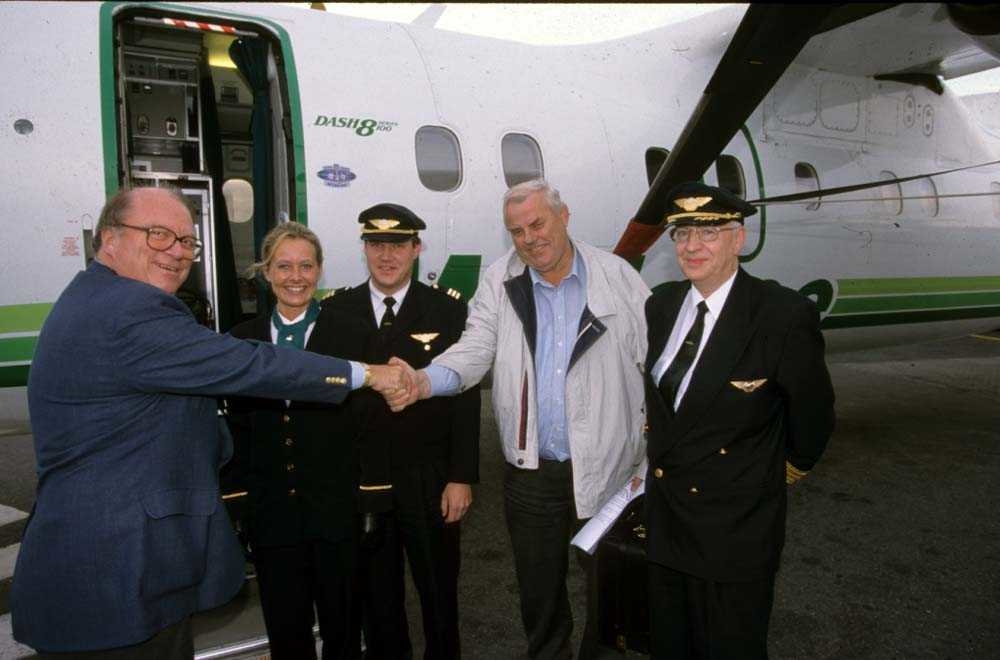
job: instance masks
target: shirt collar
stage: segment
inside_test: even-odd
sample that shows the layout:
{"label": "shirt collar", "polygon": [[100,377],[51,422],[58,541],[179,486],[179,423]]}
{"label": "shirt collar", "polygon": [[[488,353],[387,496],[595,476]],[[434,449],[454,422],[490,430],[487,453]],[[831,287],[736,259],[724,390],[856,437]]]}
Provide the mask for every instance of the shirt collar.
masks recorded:
{"label": "shirt collar", "polygon": [[276,310],[277,315],[279,316],[286,325],[291,325],[296,323],[302,320],[305,316],[308,311],[308,307],[307,309],[292,319],[287,318],[282,314]]}
{"label": "shirt collar", "polygon": [[[575,278],[582,283],[584,280],[585,269],[580,254],[580,250],[573,246],[574,255],[570,271],[563,279],[560,283],[560,285],[571,278]],[[546,280],[538,273],[533,268],[529,267],[528,270],[533,285],[542,285],[550,288],[554,288],[559,285],[553,285]]]}
{"label": "shirt collar", "polygon": [[689,297],[692,307],[696,307],[704,299],[714,319],[718,319],[721,313],[733,284],[738,270],[738,268],[722,285],[705,299],[693,284],[689,291]]}
{"label": "shirt collar", "polygon": [[[403,287],[391,295],[395,301],[394,309],[397,313],[401,307],[413,279],[409,279]],[[390,294],[385,294],[376,288],[371,279],[368,281],[373,306],[384,305],[384,299]]]}

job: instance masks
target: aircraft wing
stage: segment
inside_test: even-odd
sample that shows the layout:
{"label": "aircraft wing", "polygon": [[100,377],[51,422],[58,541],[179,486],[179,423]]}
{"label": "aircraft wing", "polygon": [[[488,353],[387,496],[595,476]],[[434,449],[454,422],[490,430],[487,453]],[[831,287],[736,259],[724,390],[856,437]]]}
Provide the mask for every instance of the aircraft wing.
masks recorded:
{"label": "aircraft wing", "polygon": [[616,247],[614,253],[636,261],[664,233],[665,195],[679,183],[700,178],[738,131],[792,62],[825,70],[921,84],[941,93],[939,75],[960,75],[998,65],[989,55],[1000,29],[1000,12],[994,6],[986,13],[971,5],[905,4],[844,4],[808,5],[751,4],[693,112]]}
{"label": "aircraft wing", "polygon": [[[815,36],[803,49],[795,63],[848,75],[873,77],[910,74],[939,75],[947,79],[998,67],[998,62],[988,51],[993,48],[977,36],[975,32],[990,32],[990,20],[996,23],[997,8],[929,3],[902,3],[897,5],[881,5],[882,11]],[[866,5],[854,5],[862,9]]]}

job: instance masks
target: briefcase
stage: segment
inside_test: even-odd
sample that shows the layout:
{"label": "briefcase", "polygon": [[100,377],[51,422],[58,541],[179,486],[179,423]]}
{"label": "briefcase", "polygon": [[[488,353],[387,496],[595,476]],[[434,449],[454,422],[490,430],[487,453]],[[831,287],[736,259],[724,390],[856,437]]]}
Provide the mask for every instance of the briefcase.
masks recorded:
{"label": "briefcase", "polygon": [[650,644],[650,630],[647,579],[646,535],[644,509],[644,496],[639,496],[630,503],[598,544],[596,552],[598,591],[598,612],[600,643],[618,650],[623,653],[628,650],[649,654]]}

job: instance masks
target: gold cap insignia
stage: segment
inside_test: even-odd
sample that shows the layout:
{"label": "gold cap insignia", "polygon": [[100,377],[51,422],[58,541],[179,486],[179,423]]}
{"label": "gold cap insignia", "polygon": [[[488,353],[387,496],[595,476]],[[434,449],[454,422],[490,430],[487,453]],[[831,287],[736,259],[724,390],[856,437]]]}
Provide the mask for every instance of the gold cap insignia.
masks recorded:
{"label": "gold cap insignia", "polygon": [[701,196],[695,197],[680,198],[673,201],[679,207],[685,211],[692,212],[711,202],[713,198],[710,196]]}
{"label": "gold cap insignia", "polygon": [[398,226],[401,223],[397,220],[393,219],[372,219],[367,222],[372,225],[378,229],[383,231],[391,229]]}

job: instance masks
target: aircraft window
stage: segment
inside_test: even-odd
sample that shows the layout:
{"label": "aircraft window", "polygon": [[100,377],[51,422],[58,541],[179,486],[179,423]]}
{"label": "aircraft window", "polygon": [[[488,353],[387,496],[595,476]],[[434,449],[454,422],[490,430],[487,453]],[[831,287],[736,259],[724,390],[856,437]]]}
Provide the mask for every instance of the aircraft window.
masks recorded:
{"label": "aircraft window", "polygon": [[880,187],[879,189],[883,202],[883,207],[886,212],[896,215],[901,215],[903,207],[902,192],[900,184],[894,181],[897,177],[895,173],[884,169],[880,174],[880,179],[893,182]]}
{"label": "aircraft window", "polygon": [[649,147],[645,153],[645,161],[648,185],[651,186],[660,169],[667,159],[669,155],[669,150],[661,147]]}
{"label": "aircraft window", "polygon": [[[803,162],[797,162],[794,167],[794,173],[797,191],[801,193],[811,192],[815,192],[819,190],[820,186],[817,173],[815,169],[811,164]],[[821,198],[817,198],[807,201],[805,208],[809,211],[815,211],[820,208]]]}
{"label": "aircraft window", "polygon": [[229,222],[240,224],[248,222],[252,219],[254,210],[253,187],[249,182],[243,179],[232,178],[223,183],[222,190],[226,204]]}
{"label": "aircraft window", "polygon": [[724,154],[719,156],[716,162],[716,173],[719,187],[728,191],[741,198],[745,198],[745,179],[742,166],[738,159],[733,156]]}
{"label": "aircraft window", "polygon": [[455,134],[446,128],[435,126],[424,126],[417,130],[415,144],[417,169],[420,180],[427,189],[438,191],[454,191],[462,181],[461,154],[459,142]]}
{"label": "aircraft window", "polygon": [[934,182],[929,178],[922,178],[909,183],[908,186],[912,186],[913,194],[925,214],[931,217],[936,217],[939,212],[939,203],[938,194]]}
{"label": "aircraft window", "polygon": [[515,133],[509,133],[502,138],[501,151],[504,174],[508,187],[512,187],[517,184],[544,176],[542,157],[539,145],[533,138],[525,134]]}

